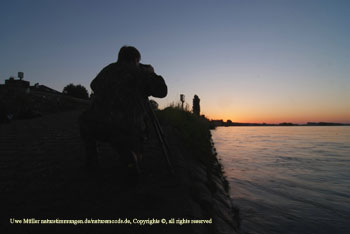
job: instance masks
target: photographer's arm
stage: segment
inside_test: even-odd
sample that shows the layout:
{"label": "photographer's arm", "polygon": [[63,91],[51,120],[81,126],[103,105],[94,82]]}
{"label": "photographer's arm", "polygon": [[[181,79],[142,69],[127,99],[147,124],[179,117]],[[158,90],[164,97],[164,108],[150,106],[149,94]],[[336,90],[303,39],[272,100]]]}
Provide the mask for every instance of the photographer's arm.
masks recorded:
{"label": "photographer's arm", "polygon": [[166,85],[164,80],[163,77],[160,76],[153,73],[153,75],[148,77],[150,95],[154,97],[161,98],[166,97],[167,93],[167,85]]}
{"label": "photographer's arm", "polygon": [[167,94],[167,86],[162,76],[157,75],[154,71],[154,68],[150,65],[140,64],[140,66],[145,75],[146,87],[146,94],[147,96],[151,96],[161,98],[165,97]]}

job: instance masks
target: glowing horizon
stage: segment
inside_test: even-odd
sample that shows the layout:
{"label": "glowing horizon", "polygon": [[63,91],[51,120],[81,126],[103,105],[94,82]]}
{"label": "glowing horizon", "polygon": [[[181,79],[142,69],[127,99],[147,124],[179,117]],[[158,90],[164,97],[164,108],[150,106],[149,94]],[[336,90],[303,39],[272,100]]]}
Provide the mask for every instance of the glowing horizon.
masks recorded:
{"label": "glowing horizon", "polygon": [[179,94],[185,94],[187,102],[191,108],[194,94],[198,95],[201,100],[201,113],[212,119],[229,119],[235,122],[277,123],[284,122],[302,123],[311,122],[331,122],[350,123],[350,46],[349,41],[350,1],[317,0],[303,1],[243,1],[235,0],[227,2],[207,1],[167,1],[155,0],[151,2],[87,1],[46,1],[4,0],[0,12],[2,34],[0,46],[0,74],[1,82],[20,71],[24,72],[24,79],[33,83],[40,83],[60,91],[69,83],[81,84],[89,89],[90,82],[103,67],[116,60],[119,48],[124,45],[134,45],[141,53],[141,62],[153,65],[156,72],[164,77],[169,89],[168,97],[164,99],[154,99],[163,107],[179,100]]}
{"label": "glowing horizon", "polygon": [[[221,113],[213,111],[203,110],[204,107],[201,104],[201,115],[203,115],[210,120],[221,120],[225,121],[230,120],[233,122],[246,123],[256,123],[277,124],[285,122],[300,124],[305,124],[309,122],[324,122],[335,123],[350,124],[350,110],[337,110],[334,108],[329,110],[326,114],[321,110],[317,113],[310,111],[304,111],[297,113],[290,113],[286,110],[272,113],[268,110],[257,110],[253,107],[249,108],[239,109],[235,111],[230,112],[229,108]],[[169,106],[169,102],[168,104],[160,107],[162,109]],[[185,103],[187,104],[190,110],[192,106],[187,102]],[[158,102],[161,100],[153,99]],[[180,103],[178,102],[172,102],[175,103]]]}
{"label": "glowing horizon", "polygon": [[273,118],[269,117],[270,118],[248,117],[244,117],[237,116],[239,117],[233,117],[217,115],[205,115],[208,119],[213,120],[222,120],[226,122],[227,120],[231,120],[232,122],[245,123],[257,123],[276,124],[283,123],[283,122],[299,124],[305,124],[309,122],[316,122],[314,123],[322,122],[333,123],[350,124],[349,118],[348,116],[342,117],[336,116],[332,118],[333,117],[318,117],[320,116],[312,117],[304,117],[306,116],[282,118],[277,117]]}

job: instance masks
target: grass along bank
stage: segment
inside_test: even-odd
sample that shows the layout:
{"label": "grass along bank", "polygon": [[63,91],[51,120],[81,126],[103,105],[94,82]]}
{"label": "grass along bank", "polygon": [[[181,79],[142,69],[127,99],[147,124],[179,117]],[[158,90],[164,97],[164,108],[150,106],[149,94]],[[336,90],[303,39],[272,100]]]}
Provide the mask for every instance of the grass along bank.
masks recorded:
{"label": "grass along bank", "polygon": [[[197,116],[188,111],[178,107],[171,106],[161,110],[155,111],[162,126],[166,129],[171,128],[173,136],[178,142],[187,152],[186,157],[189,157],[195,166],[203,169],[205,179],[198,179],[197,175],[193,176],[191,183],[193,184],[194,189],[194,199],[196,199],[207,213],[208,217],[213,217],[214,223],[219,224],[224,227],[221,221],[228,223],[235,231],[239,231],[240,221],[239,208],[233,204],[229,195],[229,184],[225,176],[223,167],[217,158],[217,154],[211,137],[210,128],[210,121],[202,116]],[[205,194],[208,189],[209,196],[205,198],[201,194]]]}

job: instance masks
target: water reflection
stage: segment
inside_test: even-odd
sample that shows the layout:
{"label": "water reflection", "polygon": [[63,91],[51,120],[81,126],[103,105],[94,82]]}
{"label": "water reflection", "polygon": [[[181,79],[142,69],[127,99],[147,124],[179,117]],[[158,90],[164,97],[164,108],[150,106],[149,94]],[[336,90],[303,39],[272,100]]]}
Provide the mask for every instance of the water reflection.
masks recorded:
{"label": "water reflection", "polygon": [[226,128],[222,127],[212,132],[217,151],[222,161],[231,186],[231,195],[233,199],[242,209],[243,221],[243,229],[252,233],[350,233],[350,225],[348,221],[350,214],[350,127],[230,127]]}

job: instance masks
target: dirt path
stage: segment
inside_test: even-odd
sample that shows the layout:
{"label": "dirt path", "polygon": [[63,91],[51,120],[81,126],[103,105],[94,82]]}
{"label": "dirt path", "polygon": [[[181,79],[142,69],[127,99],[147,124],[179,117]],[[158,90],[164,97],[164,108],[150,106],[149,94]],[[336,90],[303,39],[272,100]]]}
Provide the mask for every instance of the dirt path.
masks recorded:
{"label": "dirt path", "polygon": [[[85,225],[61,225],[9,224],[11,218],[22,219],[28,218],[43,219],[103,219],[114,220],[127,218],[132,219],[136,218],[141,219],[153,218],[157,219],[184,218],[193,216],[192,208],[193,204],[189,204],[189,195],[179,175],[171,176],[167,172],[158,143],[153,139],[147,144],[143,165],[145,173],[138,185],[130,184],[116,154],[105,144],[100,145],[100,154],[101,170],[95,175],[89,175],[84,169],[84,149],[78,133],[77,119],[80,111],[48,115],[37,119],[15,121],[9,124],[0,125],[0,174],[1,210],[1,223],[6,224],[5,233],[36,233],[40,232],[57,233],[70,230],[81,230],[85,233],[122,233],[134,232],[139,233],[177,233],[181,232],[192,233],[192,228],[188,225],[157,225],[141,227],[135,224]],[[181,172],[181,162],[175,160],[174,164]]]}

